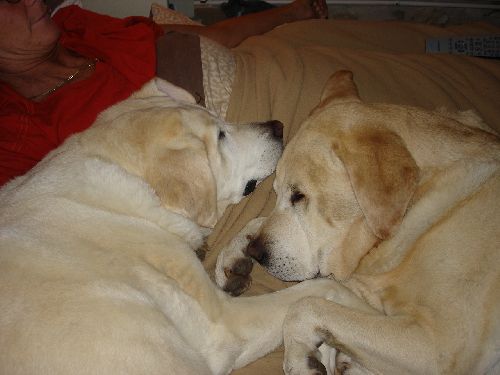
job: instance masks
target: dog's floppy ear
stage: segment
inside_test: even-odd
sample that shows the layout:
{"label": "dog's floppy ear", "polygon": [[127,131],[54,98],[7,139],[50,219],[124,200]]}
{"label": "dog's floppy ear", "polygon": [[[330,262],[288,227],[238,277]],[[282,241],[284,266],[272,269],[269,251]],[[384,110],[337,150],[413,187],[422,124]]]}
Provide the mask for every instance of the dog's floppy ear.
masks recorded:
{"label": "dog's floppy ear", "polygon": [[140,90],[136,91],[133,95],[134,98],[145,98],[157,96],[164,96],[174,101],[181,102],[185,102],[191,104],[196,104],[195,98],[187,91],[182,88],[175,85],[165,80],[156,77],[143,85]]}
{"label": "dog's floppy ear", "polygon": [[325,268],[322,273],[334,275],[335,279],[340,281],[348,279],[357,267],[360,261],[369,251],[379,241],[361,215],[350,225],[347,233],[338,249],[331,252],[329,257],[324,266]]}
{"label": "dog's floppy ear", "polygon": [[200,226],[213,228],[218,218],[217,209],[217,196],[215,181],[204,148],[196,148],[186,147],[178,149],[169,149],[156,156],[155,164],[146,171],[146,179],[153,188],[165,207],[194,221]]}
{"label": "dog's floppy ear", "polygon": [[336,135],[332,145],[334,151],[343,163],[349,176],[352,187],[369,227],[378,238],[383,239],[389,238],[401,221],[405,213],[408,204],[417,186],[419,171],[414,159],[407,149],[402,139],[395,133],[381,126],[364,125],[345,130],[335,131]]}
{"label": "dog's floppy ear", "polygon": [[313,113],[318,110],[323,108],[330,103],[336,101],[360,101],[359,93],[353,79],[353,75],[351,71],[344,70],[340,70],[331,75],[324,86],[320,101],[320,103],[313,109]]}

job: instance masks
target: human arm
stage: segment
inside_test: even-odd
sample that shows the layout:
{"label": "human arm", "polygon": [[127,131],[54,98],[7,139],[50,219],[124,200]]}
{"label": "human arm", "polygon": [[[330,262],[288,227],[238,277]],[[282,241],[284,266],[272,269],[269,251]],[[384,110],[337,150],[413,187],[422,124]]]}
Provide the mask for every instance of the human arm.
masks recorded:
{"label": "human arm", "polygon": [[328,13],[325,0],[296,0],[286,5],[277,7],[257,13],[252,13],[233,18],[229,18],[208,26],[196,25],[181,25],[177,24],[159,25],[167,32],[172,31],[203,36],[215,41],[229,48],[235,47],[250,36],[262,34],[282,24],[310,18],[326,18]]}

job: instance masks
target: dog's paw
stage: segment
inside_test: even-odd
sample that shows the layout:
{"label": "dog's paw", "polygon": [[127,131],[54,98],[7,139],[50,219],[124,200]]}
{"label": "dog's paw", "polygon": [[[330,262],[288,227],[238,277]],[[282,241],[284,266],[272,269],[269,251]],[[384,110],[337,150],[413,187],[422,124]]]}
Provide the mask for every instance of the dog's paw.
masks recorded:
{"label": "dog's paw", "polygon": [[290,375],[327,375],[328,373],[326,368],[320,360],[319,358],[321,355],[318,350],[310,351],[307,346],[299,343],[295,343],[292,345],[288,345],[285,352],[285,357],[283,367],[285,374]]}
{"label": "dog's paw", "polygon": [[347,355],[339,351],[338,350],[335,360],[335,368],[334,375],[373,375],[373,373],[362,366]]}
{"label": "dog's paw", "polygon": [[258,218],[249,222],[245,227],[219,254],[215,270],[215,279],[218,286],[226,292],[233,296],[239,296],[251,286],[251,273],[253,266],[253,261],[246,253],[247,246],[259,229],[265,218]]}
{"label": "dog's paw", "polygon": [[311,374],[318,375],[327,375],[327,371],[326,367],[321,363],[322,362],[311,353],[307,358],[307,362],[308,368],[312,371]]}
{"label": "dog's paw", "polygon": [[352,365],[352,363],[351,358],[340,352],[338,352],[336,357],[335,370],[334,374],[337,375],[347,375]]}
{"label": "dog's paw", "polygon": [[253,266],[253,262],[249,257],[242,258],[236,259],[232,265],[224,268],[224,274],[226,277],[225,285],[221,286],[223,290],[233,296],[238,296],[245,292],[246,290],[250,288],[251,282],[251,278],[250,274],[252,270]]}
{"label": "dog's paw", "polygon": [[289,308],[283,324],[284,361],[283,368],[285,373],[291,375],[331,375],[330,371],[335,365],[335,358],[336,350],[325,344],[323,335],[320,330],[314,328],[313,320],[309,319],[311,316],[310,308],[318,297],[307,297],[300,300]]}
{"label": "dog's paw", "polygon": [[246,240],[236,237],[228,246],[222,250],[218,257],[215,272],[215,277],[217,285],[227,293],[233,296],[238,296],[245,292],[251,286],[251,276],[250,276],[253,266],[253,261],[250,257],[246,256],[243,252],[250,240]]}

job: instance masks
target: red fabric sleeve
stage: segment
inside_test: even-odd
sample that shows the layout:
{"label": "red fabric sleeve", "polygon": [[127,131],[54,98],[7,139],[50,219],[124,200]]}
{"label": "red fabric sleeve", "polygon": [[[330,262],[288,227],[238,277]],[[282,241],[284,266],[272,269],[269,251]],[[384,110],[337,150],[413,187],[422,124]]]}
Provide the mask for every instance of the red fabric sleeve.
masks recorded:
{"label": "red fabric sleeve", "polygon": [[141,85],[155,74],[155,63],[156,55],[154,42],[163,32],[161,28],[148,18],[142,17],[129,17],[120,19],[87,11],[76,6],[70,6],[61,10],[55,14],[54,19],[65,32],[61,38],[61,44],[68,48],[86,56],[98,57],[104,62],[110,63],[113,67],[126,76],[135,84]]}

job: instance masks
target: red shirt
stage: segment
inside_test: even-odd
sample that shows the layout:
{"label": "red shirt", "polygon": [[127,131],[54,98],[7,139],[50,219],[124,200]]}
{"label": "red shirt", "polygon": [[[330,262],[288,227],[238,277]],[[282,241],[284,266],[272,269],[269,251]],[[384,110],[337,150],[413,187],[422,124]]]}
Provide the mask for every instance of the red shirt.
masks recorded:
{"label": "red shirt", "polygon": [[120,19],[94,13],[74,6],[61,9],[53,17],[62,30],[60,44],[88,58],[99,58],[94,72],[89,78],[63,86],[40,102],[34,102],[18,94],[7,85],[0,82],[0,186],[12,178],[25,173],[46,155],[50,151],[58,146],[70,135],[83,130],[90,126],[101,111],[127,97],[155,75],[156,63],[155,40],[163,31],[146,17],[131,17]]}

